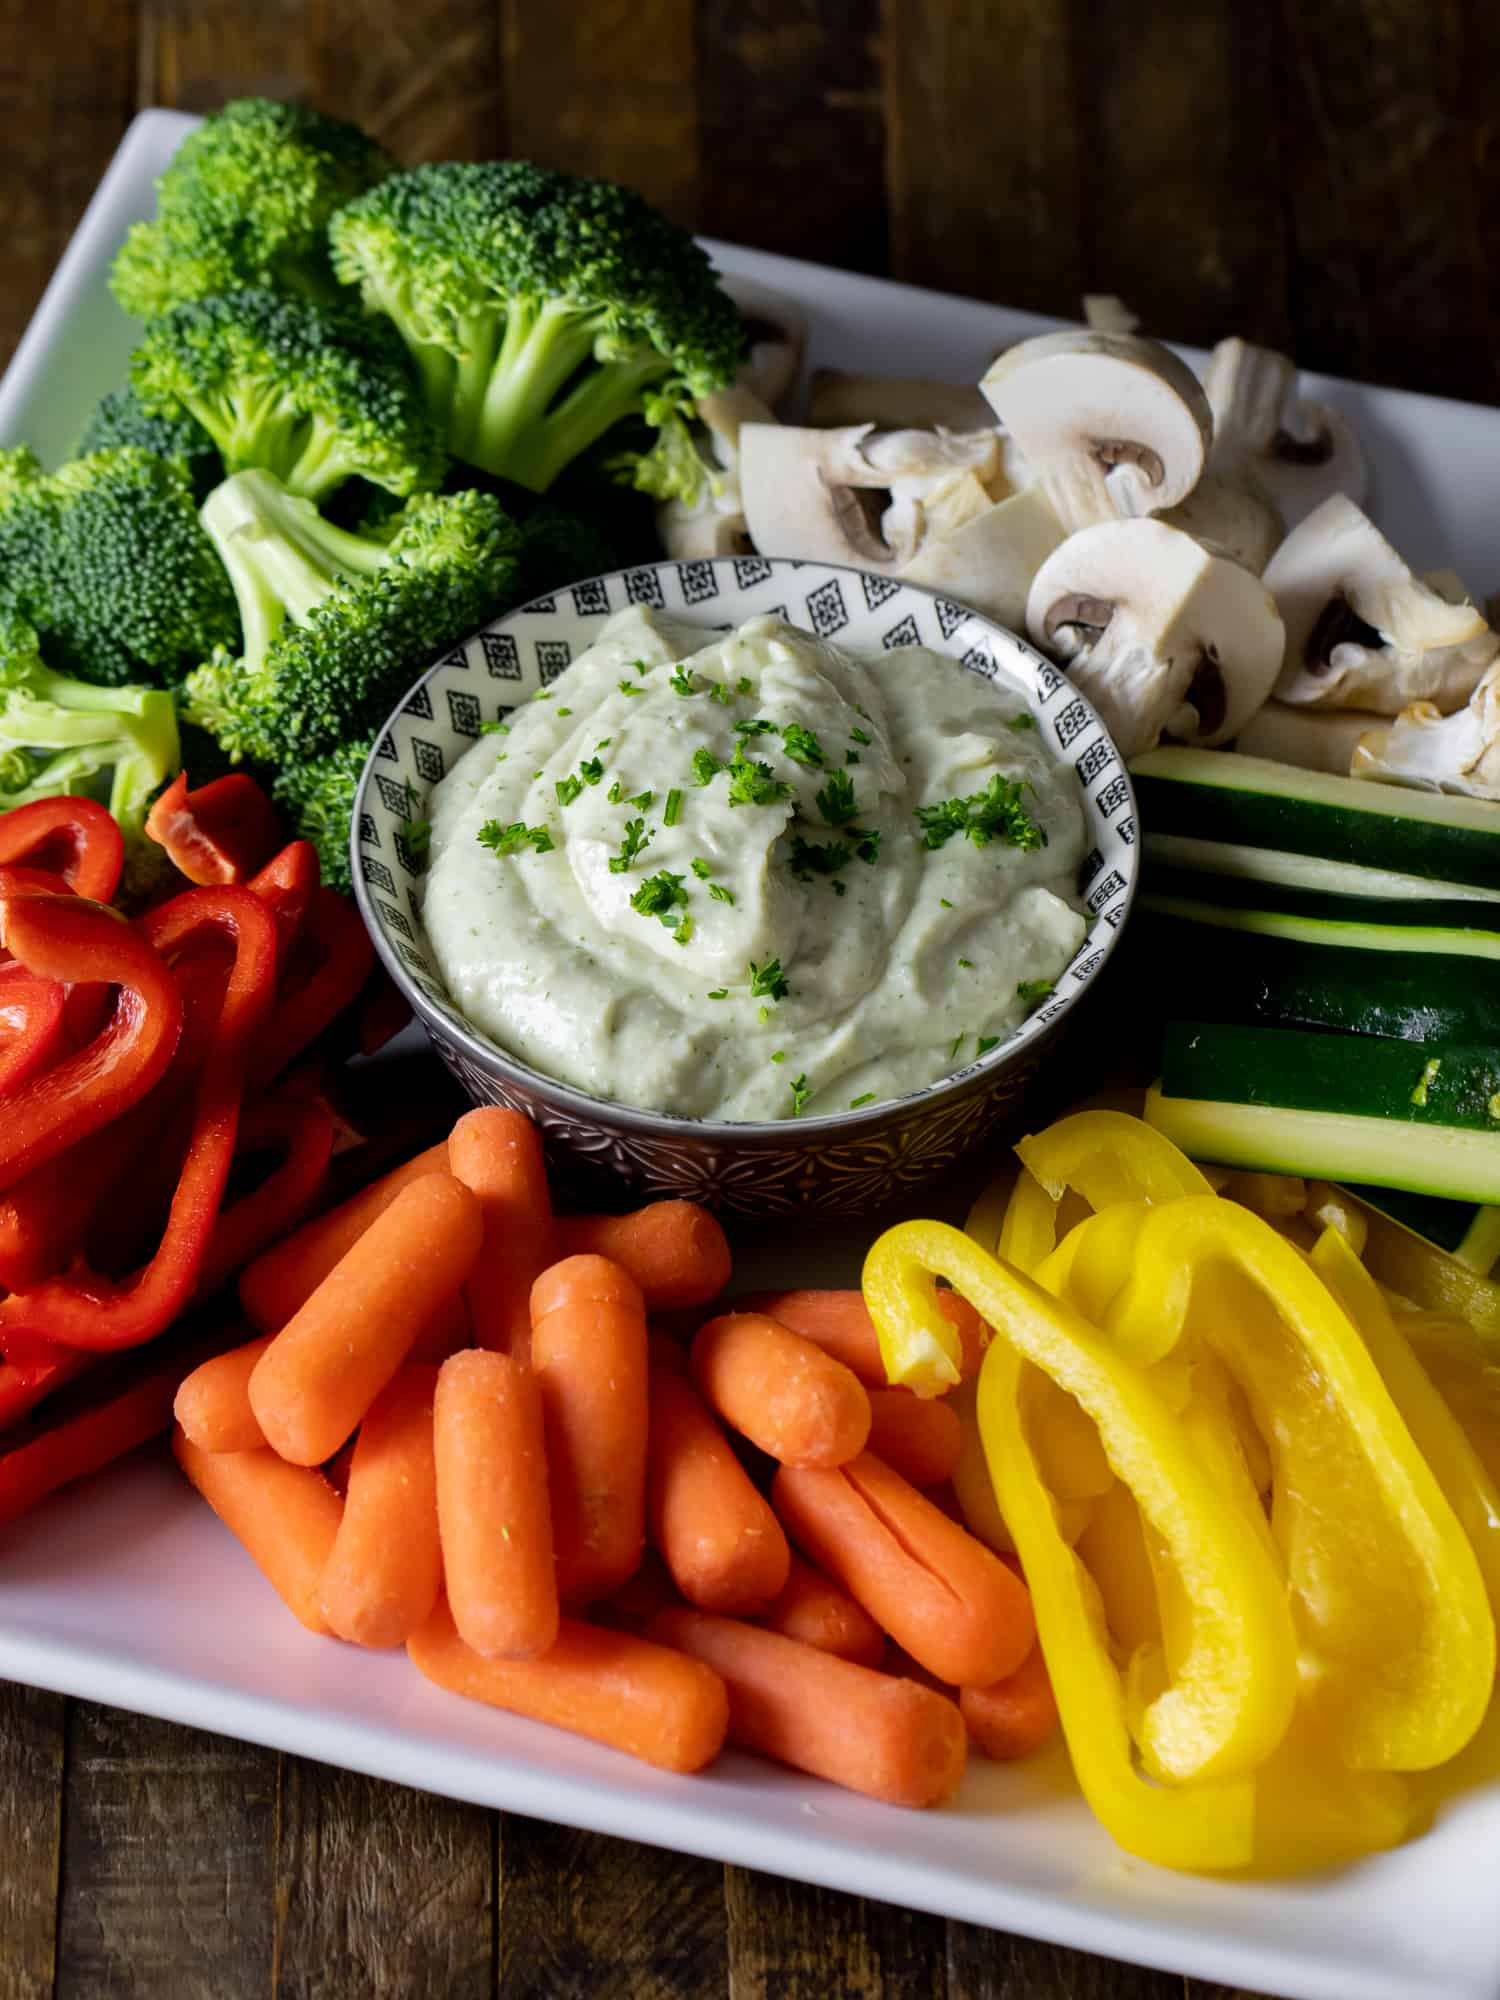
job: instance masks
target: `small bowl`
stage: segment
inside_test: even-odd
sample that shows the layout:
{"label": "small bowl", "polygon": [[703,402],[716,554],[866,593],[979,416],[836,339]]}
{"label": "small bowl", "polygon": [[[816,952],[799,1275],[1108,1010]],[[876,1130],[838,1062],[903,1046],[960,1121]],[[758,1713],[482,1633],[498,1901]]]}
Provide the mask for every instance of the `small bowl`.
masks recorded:
{"label": "small bowl", "polygon": [[[1135,804],[1124,764],[1093,709],[1055,668],[1013,634],[917,586],[843,567],[783,559],[729,558],[646,565],[583,581],[503,615],[425,672],[382,733],[361,777],[351,838],[357,901],[382,961],[422,1022],[440,1056],[473,1100],[522,1109],[577,1166],[604,1169],[642,1194],[687,1196],[738,1212],[864,1210],[924,1184],[1020,1114],[1027,1086],[1112,949],[1132,902],[1137,871]],[[1091,916],[1088,934],[1050,999],[994,1050],[929,1086],[870,1107],[794,1121],[751,1123],[676,1117],[594,1097],[546,1076],[498,1047],[460,1016],[443,987],[421,923],[422,861],[407,838],[411,820],[426,817],[428,793],[491,720],[505,718],[593,643],[606,617],[634,603],[702,623],[705,637],[767,611],[858,651],[921,644],[1012,690],[1035,714],[1047,746],[1079,774],[1089,842],[1078,885]]]}

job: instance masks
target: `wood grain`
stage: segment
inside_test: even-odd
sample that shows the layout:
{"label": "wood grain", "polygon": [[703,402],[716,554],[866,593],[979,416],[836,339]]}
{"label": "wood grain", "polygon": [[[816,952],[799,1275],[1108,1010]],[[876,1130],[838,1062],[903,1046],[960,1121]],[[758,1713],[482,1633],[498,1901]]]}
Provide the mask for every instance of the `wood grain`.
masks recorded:
{"label": "wood grain", "polygon": [[215,0],[208,6],[195,0],[139,0],[138,101],[204,113],[239,95],[266,95],[309,101],[315,90],[310,13],[304,0]]}
{"label": "wood grain", "polygon": [[309,0],[312,72],[316,80],[316,100],[323,108],[361,123],[404,162],[492,157],[506,150],[499,27],[493,8],[472,5],[472,0],[425,0],[415,7],[404,0]]}
{"label": "wood grain", "polygon": [[494,1932],[494,1815],[476,1808],[289,1757],[282,1764],[275,1837],[274,1948],[270,1990],[276,2000],[478,2000],[491,1991]]}
{"label": "wood grain", "polygon": [[277,1760],[276,1753],[91,1704],[73,1703],[70,1708],[65,1796],[61,1910],[57,1939],[58,1994],[130,2000],[264,2000],[272,1957],[272,1860]]}
{"label": "wood grain", "polygon": [[0,1683],[0,1941],[0,2000],[50,2000],[54,1984],[54,1944],[59,1882],[66,1704],[60,1696]]}
{"label": "wood grain", "polygon": [[945,1988],[944,1925],[939,1919],[836,1892],[731,1867],[724,1870],[729,1960],[728,2000],[829,2000],[831,1970],[835,1967],[839,2000],[943,2000]]}
{"label": "wood grain", "polygon": [[497,1990],[509,2000],[678,2000],[678,1996],[719,1996],[726,1988],[722,1870],[717,1864],[506,1814],[501,1827]]}

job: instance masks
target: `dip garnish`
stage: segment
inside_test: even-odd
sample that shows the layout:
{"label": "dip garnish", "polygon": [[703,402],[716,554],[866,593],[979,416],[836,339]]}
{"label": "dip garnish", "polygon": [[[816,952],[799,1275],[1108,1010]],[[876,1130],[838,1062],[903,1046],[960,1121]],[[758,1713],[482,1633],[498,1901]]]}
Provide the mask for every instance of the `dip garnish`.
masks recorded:
{"label": "dip garnish", "polygon": [[752,997],[766,997],[778,1002],[789,994],[790,989],[783,973],[779,958],[773,958],[758,966],[754,960],[750,961],[750,976],[749,989]]}
{"label": "dip garnish", "polygon": [[1022,802],[1024,782],[996,773],[983,792],[913,809],[924,835],[923,845],[930,850],[938,849],[960,834],[981,846],[998,839],[1025,852],[1046,845],[1046,832],[1033,820]]}
{"label": "dip garnish", "polygon": [[644,819],[634,818],[626,822],[620,852],[609,860],[609,870],[613,873],[626,873],[636,858],[650,842],[653,836],[646,831]]}
{"label": "dip garnish", "polygon": [[707,786],[720,771],[727,767],[707,748],[700,748],[693,753],[692,766],[694,784],[700,787]]}
{"label": "dip garnish", "polygon": [[681,817],[683,802],[683,792],[676,787],[668,791],[663,812],[663,824],[668,827],[676,825]]}
{"label": "dip garnish", "polygon": [[501,857],[516,854],[528,845],[536,854],[553,851],[554,845],[549,829],[542,825],[530,827],[520,820],[503,826],[499,820],[489,820],[478,830],[477,840]]}
{"label": "dip garnish", "polygon": [[746,805],[767,806],[779,803],[792,796],[792,786],[777,779],[767,763],[745,758],[742,750],[737,749],[735,756],[727,768],[730,779],[728,801],[731,806]]}
{"label": "dip garnish", "polygon": [[822,769],[826,763],[825,752],[816,735],[798,723],[789,723],[782,729],[782,747],[785,755],[798,764],[808,768]]}
{"label": "dip garnish", "polygon": [[1017,997],[1029,1004],[1044,998],[1055,990],[1053,981],[1046,979],[1019,982],[1016,988]]}
{"label": "dip garnish", "polygon": [[697,677],[684,663],[678,663],[669,678],[669,684],[679,696],[690,697],[698,692]]}
{"label": "dip garnish", "polygon": [[868,1091],[850,1101],[848,1108],[852,1109],[861,1107],[875,1100],[876,1092]]}
{"label": "dip garnish", "polygon": [[790,1087],[792,1102],[792,1116],[800,1116],[811,1092],[805,1072],[791,1081]]}

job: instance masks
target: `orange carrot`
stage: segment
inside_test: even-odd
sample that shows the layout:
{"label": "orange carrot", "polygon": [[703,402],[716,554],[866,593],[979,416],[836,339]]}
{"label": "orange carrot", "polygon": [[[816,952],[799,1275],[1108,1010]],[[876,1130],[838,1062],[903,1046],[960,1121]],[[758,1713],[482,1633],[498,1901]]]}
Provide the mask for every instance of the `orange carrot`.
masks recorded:
{"label": "orange carrot", "polygon": [[651,1370],[647,1501],[651,1536],[681,1594],[698,1607],[719,1612],[751,1613],[763,1610],[785,1589],[791,1557],[786,1537],[769,1504],[752,1484],[720,1428],[678,1366],[652,1364]]}
{"label": "orange carrot", "polygon": [[428,1621],[408,1642],[408,1653],[421,1674],[447,1691],[574,1732],[672,1772],[692,1773],[710,1762],[722,1746],[728,1719],[728,1700],[721,1678],[698,1661],[630,1634],[563,1619],[555,1645],[536,1661],[486,1659],[463,1644],[446,1603],[441,1601]]}
{"label": "orange carrot", "polygon": [[409,1362],[374,1400],[359,1427],[349,1468],[344,1515],[320,1584],[320,1609],[336,1636],[369,1649],[400,1646],[429,1615],[443,1584],[443,1562],[439,1543],[432,1412],[438,1371],[432,1367]]}
{"label": "orange carrot", "polygon": [[321,1468],[325,1477],[342,1499],[347,1498],[350,1474],[358,1436],[357,1432]]}
{"label": "orange carrot", "polygon": [[287,1464],[268,1448],[242,1452],[203,1452],[178,1426],[173,1433],[173,1452],[182,1471],[233,1535],[239,1540],[295,1617],[311,1632],[330,1635],[319,1604],[320,1580],[337,1535],[343,1503],[320,1472]]}
{"label": "orange carrot", "polygon": [[269,1444],[285,1458],[304,1467],[321,1464],[338,1449],[400,1366],[436,1308],[460,1289],[478,1254],[483,1229],[479,1206],[470,1191],[446,1174],[431,1174],[411,1184],[381,1213],[272,1342],[250,1378],[250,1402]]}
{"label": "orange carrot", "polygon": [[589,1215],[558,1218],[558,1256],[590,1253],[607,1257],[627,1271],[641,1288],[649,1311],[667,1311],[704,1305],[723,1291],[732,1271],[730,1249],[722,1227],[706,1209],[689,1200],[661,1200],[621,1216]]}
{"label": "orange carrot", "polygon": [[837,1470],[780,1468],[772,1489],[773,1504],[788,1533],[810,1559],[845,1588],[914,1659],[943,1682],[983,1687],[1014,1672],[1034,1643],[1035,1626],[1028,1592],[997,1556],[870,1453]]}
{"label": "orange carrot", "polygon": [[174,1403],[174,1417],[190,1441],[206,1452],[241,1452],[263,1448],[266,1441],[249,1402],[249,1377],[273,1337],[265,1335],[202,1363],[180,1383]]}
{"label": "orange carrot", "polygon": [[869,1395],[851,1371],[817,1345],[765,1315],[735,1312],[709,1321],[694,1338],[689,1359],[693,1379],[706,1401],[729,1425],[784,1464],[829,1467],[844,1464],[865,1448],[870,1428]]}
{"label": "orange carrot", "polygon": [[473,1334],[463,1294],[456,1293],[436,1308],[413,1341],[410,1359],[438,1367],[454,1353],[473,1344]]}
{"label": "orange carrot", "polygon": [[[816,1343],[845,1364],[868,1387],[885,1387],[888,1380],[881,1357],[878,1336],[860,1292],[853,1290],[807,1290],[757,1294],[733,1301],[735,1311],[760,1311]],[[988,1330],[970,1304],[951,1290],[937,1292],[938,1306],[958,1332],[963,1352],[962,1375],[967,1381],[976,1373],[988,1338]]]}
{"label": "orange carrot", "polygon": [[655,1549],[648,1547],[644,1553],[641,1566],[632,1577],[616,1589],[596,1612],[603,1622],[622,1623],[626,1629],[642,1630],[659,1611],[680,1603],[681,1599],[665,1563]]}
{"label": "orange carrot", "polygon": [[914,1807],[939,1805],[955,1793],[966,1765],[967,1743],[962,1717],[951,1699],[909,1680],[894,1679],[771,1631],[690,1610],[668,1610],[654,1619],[649,1636],[706,1663],[722,1676],[729,1693],[729,1739],[737,1745],[882,1801]]}
{"label": "orange carrot", "polygon": [[456,1627],[468,1646],[485,1657],[537,1658],[557,1640],[559,1614],[541,1398],[529,1364],[510,1355],[472,1348],[447,1360],[438,1379],[435,1415],[438,1514],[449,1603]]}
{"label": "orange carrot", "polygon": [[489,1105],[467,1113],[456,1122],[448,1142],[450,1169],[478,1197],[484,1217],[484,1245],[465,1292],[476,1345],[527,1359],[530,1334],[529,1294],[536,1279],[558,1255],[540,1132],[521,1112]]}
{"label": "orange carrot", "polygon": [[553,1265],[537,1281],[531,1293],[531,1356],[542,1398],[559,1598],[566,1605],[581,1605],[608,1594],[637,1569],[643,1551],[647,1437],[647,1342],[643,1299],[633,1279],[605,1258],[578,1255]]}
{"label": "orange carrot", "polygon": [[432,1147],[375,1181],[339,1206],[305,1224],[248,1265],[239,1278],[239,1295],[245,1314],[260,1331],[272,1332],[284,1327],[375,1220],[404,1189],[425,1176],[449,1170],[446,1143]]}
{"label": "orange carrot", "polygon": [[786,1637],[869,1668],[878,1668],[886,1652],[886,1638],[877,1624],[850,1596],[799,1557],[793,1557],[785,1587],[758,1622]]}
{"label": "orange carrot", "polygon": [[963,1446],[962,1427],[957,1413],[941,1399],[919,1398],[904,1387],[868,1390],[872,1419],[868,1449],[915,1486],[926,1488],[939,1485],[951,1478]]}
{"label": "orange carrot", "polygon": [[1006,1677],[987,1686],[961,1689],[958,1703],[970,1736],[984,1755],[995,1760],[1015,1760],[1028,1755],[1049,1739],[1058,1724],[1058,1711],[1040,1646],[1035,1643],[1019,1667]]}

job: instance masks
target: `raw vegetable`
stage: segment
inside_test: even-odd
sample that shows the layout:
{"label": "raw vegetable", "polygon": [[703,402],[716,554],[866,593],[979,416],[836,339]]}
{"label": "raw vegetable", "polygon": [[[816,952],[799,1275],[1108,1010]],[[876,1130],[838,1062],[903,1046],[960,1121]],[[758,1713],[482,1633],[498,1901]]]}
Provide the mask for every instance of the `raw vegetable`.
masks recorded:
{"label": "raw vegetable", "polygon": [[148,412],[130,387],[110,391],[95,409],[80,438],[76,455],[84,457],[101,450],[124,446],[140,448],[176,464],[186,476],[196,498],[201,501],[225,475],[224,465],[207,432],[189,416],[165,417]]}
{"label": "raw vegetable", "polygon": [[[90,800],[70,796],[41,801],[0,814],[0,868],[8,871],[22,867],[57,875],[56,884],[94,902],[109,903],[118,884],[124,862],[124,843],[118,825],[104,807]],[[44,886],[37,880],[18,885],[33,888]],[[16,878],[8,873],[2,879],[14,885]]]}
{"label": "raw vegetable", "polygon": [[532,1288],[542,1271],[559,1256],[570,1254],[555,1246],[553,1221],[540,1133],[522,1113],[499,1107],[481,1107],[462,1116],[453,1127],[448,1140],[449,1169],[477,1196],[484,1221],[484,1243],[465,1291],[475,1341],[479,1346],[526,1360],[530,1353]]}
{"label": "raw vegetable", "polygon": [[247,773],[231,773],[189,792],[187,772],[181,772],[156,800],[145,820],[145,835],[164,849],[175,867],[188,881],[201,885],[249,882],[282,850],[278,818],[264,792]]}
{"label": "raw vegetable", "polygon": [[758,1621],[771,1630],[809,1646],[871,1668],[878,1668],[885,1654],[886,1640],[878,1625],[856,1601],[801,1558],[793,1556],[784,1587]]}
{"label": "raw vegetable", "polygon": [[204,1452],[235,1452],[262,1449],[266,1441],[249,1402],[249,1378],[273,1336],[264,1335],[206,1361],[181,1380],[173,1405],[173,1416],[191,1445]]}
{"label": "raw vegetable", "polygon": [[871,1453],[916,1487],[937,1487],[952,1477],[961,1452],[961,1422],[947,1399],[921,1399],[904,1389],[887,1389],[868,1391],[871,1422],[868,1442]]}
{"label": "raw vegetable", "polygon": [[1500,1256],[1500,1208],[1480,1207],[1410,1194],[1400,1190],[1356,1184],[1348,1190],[1367,1206],[1375,1209],[1481,1277],[1490,1274]]}
{"label": "raw vegetable", "polygon": [[617,1263],[635,1279],[650,1311],[673,1311],[706,1304],[722,1291],[730,1276],[730,1251],[722,1227],[709,1212],[693,1201],[662,1200],[623,1215],[582,1215],[557,1219],[557,1255],[563,1257],[583,1253],[599,1254]]}
{"label": "raw vegetable", "polygon": [[290,1464],[271,1450],[211,1453],[194,1446],[179,1427],[173,1434],[173,1454],[186,1477],[248,1552],[294,1616],[309,1631],[326,1636],[331,1632],[319,1604],[322,1578],[337,1538],[344,1503],[319,1470]]}
{"label": "raw vegetable", "polygon": [[1009,1761],[1029,1755],[1050,1738],[1058,1726],[1058,1709],[1040,1644],[1035,1644],[1021,1665],[1010,1675],[983,1688],[963,1688],[959,1694],[959,1709],[973,1742],[991,1759]]}
{"label": "raw vegetable", "polygon": [[402,1645],[430,1615],[443,1586],[444,1564],[440,1545],[434,1439],[434,1392],[438,1376],[432,1367],[409,1362],[377,1397],[361,1421],[348,1471],[342,1519],[319,1582],[319,1606],[333,1634],[369,1649]]}
{"label": "raw vegetable", "polygon": [[834,1467],[845,1464],[865,1449],[872,1423],[869,1396],[852,1372],[816,1344],[764,1315],[741,1312],[715,1318],[702,1327],[691,1345],[691,1375],[701,1395],[723,1421],[784,1465]]}

